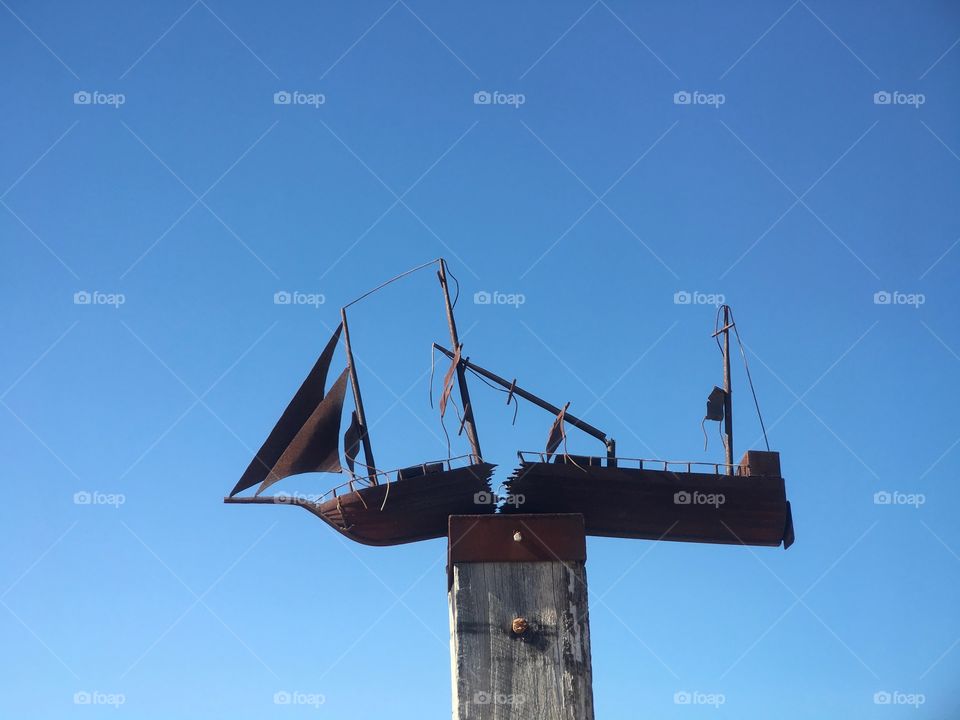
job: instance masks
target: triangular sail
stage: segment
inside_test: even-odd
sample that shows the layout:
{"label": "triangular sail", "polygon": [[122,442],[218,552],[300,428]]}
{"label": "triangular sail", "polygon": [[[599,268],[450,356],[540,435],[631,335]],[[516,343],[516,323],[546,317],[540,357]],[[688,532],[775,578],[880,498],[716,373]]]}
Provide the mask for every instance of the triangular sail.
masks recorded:
{"label": "triangular sail", "polygon": [[554,453],[566,437],[564,424],[565,420],[565,413],[570,403],[566,403],[563,407],[555,419],[551,427],[549,432],[545,450],[548,457]]}
{"label": "triangular sail", "polygon": [[361,437],[359,423],[355,409],[351,414],[351,422],[344,434],[344,454],[347,466],[352,475],[354,471],[355,461],[359,452]]}
{"label": "triangular sail", "polygon": [[264,481],[268,476],[273,468],[324,398],[324,390],[328,372],[334,352],[343,327],[339,325],[304,382],[298,390],[264,443],[230,494],[231,497]]}
{"label": "triangular sail", "polygon": [[256,493],[261,494],[266,488],[285,477],[306,472],[342,472],[339,457],[339,439],[342,411],[349,370],[345,369],[331,387],[329,392],[306,421],[261,484]]}

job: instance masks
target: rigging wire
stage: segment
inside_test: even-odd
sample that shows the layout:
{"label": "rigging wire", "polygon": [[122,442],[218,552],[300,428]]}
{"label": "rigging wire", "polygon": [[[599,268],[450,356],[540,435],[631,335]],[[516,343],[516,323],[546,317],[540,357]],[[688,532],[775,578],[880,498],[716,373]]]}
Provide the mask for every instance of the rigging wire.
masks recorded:
{"label": "rigging wire", "polygon": [[727,331],[729,332],[729,328],[733,329],[744,364],[746,374],[760,424],[766,448],[768,452],[770,449],[766,430],[752,378],[746,354],[744,348],[733,314],[732,308],[726,305],[722,305],[718,307],[715,325],[715,339],[722,354],[723,350],[719,338],[720,314],[725,306],[729,313],[730,321]]}
{"label": "rigging wire", "polygon": [[343,310],[357,303],[388,285],[406,276],[425,268],[438,263],[442,261],[442,258],[438,258],[429,261],[401,273],[385,281],[343,306]]}
{"label": "rigging wire", "polygon": [[511,394],[505,389],[495,385],[467,365],[465,368],[482,382],[489,387],[500,392],[510,395],[509,402],[512,402],[514,406],[514,413],[512,421],[512,425],[515,425],[519,407],[515,394]]}
{"label": "rigging wire", "polygon": [[451,305],[452,309],[455,309],[460,295],[460,285],[458,280],[454,274],[450,270],[448,265],[443,261],[444,266],[447,274],[453,279],[456,285],[456,293],[453,300]]}

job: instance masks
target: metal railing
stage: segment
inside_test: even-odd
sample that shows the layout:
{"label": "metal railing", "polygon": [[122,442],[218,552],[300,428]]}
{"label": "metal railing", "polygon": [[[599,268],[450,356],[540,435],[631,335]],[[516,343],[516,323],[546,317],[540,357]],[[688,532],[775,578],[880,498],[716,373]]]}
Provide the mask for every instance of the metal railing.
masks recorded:
{"label": "metal railing", "polygon": [[[738,476],[743,474],[741,466],[722,463],[713,463],[697,461],[683,461],[618,457],[612,458],[617,468],[634,468],[642,470],[654,470],[668,472],[685,472],[689,473],[700,472],[707,474],[706,468],[716,475],[727,475],[732,474]],[[538,451],[518,451],[521,462],[528,462],[551,463],[551,458],[564,457],[562,453],[549,454]],[[607,457],[568,455],[571,459],[570,464],[583,464],[580,458],[587,458],[587,467],[595,467],[604,466],[603,462]],[[705,468],[701,472],[698,468]]]}
{"label": "metal railing", "polygon": [[381,484],[389,484],[398,481],[395,475],[402,470],[406,471],[419,468],[422,472],[422,476],[429,476],[428,467],[435,465],[442,465],[444,472],[466,466],[482,461],[472,454],[464,455],[428,461],[418,464],[390,470],[377,470],[369,475],[379,478],[376,485],[371,481],[369,476],[355,474],[351,479],[320,494],[292,493],[282,493],[272,496],[276,501],[281,503],[296,500],[302,502],[322,503],[344,494],[371,487]]}

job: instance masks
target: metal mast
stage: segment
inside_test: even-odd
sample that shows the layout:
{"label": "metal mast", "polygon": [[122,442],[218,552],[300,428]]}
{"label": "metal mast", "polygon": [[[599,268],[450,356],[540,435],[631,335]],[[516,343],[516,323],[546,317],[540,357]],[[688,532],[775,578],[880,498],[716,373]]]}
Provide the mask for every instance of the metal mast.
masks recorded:
{"label": "metal mast", "polygon": [[[464,425],[474,458],[474,462],[479,462],[482,456],[476,429],[472,405],[470,401],[469,390],[465,376],[464,363],[462,362],[457,365],[456,372],[458,381],[459,391],[463,405]],[[444,295],[448,324],[454,349],[460,348],[460,344],[447,281],[446,264],[445,260],[441,258],[439,262],[438,276]]]}

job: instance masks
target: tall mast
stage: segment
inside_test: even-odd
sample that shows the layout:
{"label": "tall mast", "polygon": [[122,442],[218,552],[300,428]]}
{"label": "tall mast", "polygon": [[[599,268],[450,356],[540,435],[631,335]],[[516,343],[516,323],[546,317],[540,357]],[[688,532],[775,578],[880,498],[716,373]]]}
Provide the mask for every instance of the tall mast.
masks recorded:
{"label": "tall mast", "polygon": [[728,305],[723,305],[723,367],[724,399],[724,428],[725,450],[725,461],[727,465],[727,474],[734,475],[733,460],[733,436],[732,403],[730,360],[730,344],[729,333],[731,328],[730,321],[730,309]]}
{"label": "tall mast", "polygon": [[351,346],[350,337],[345,308],[341,308],[341,320],[349,375],[356,408],[357,417],[364,454],[365,463],[368,468],[370,481],[377,485],[376,466],[371,446],[354,359]]}
{"label": "tall mast", "polygon": [[[473,408],[470,400],[463,362],[457,364],[456,370],[460,394],[463,405],[464,425],[472,450],[475,462],[479,462],[482,457],[474,419]],[[447,281],[446,266],[445,260],[440,258],[438,275],[444,295],[447,318],[452,342],[454,350],[460,347],[460,344]]]}

